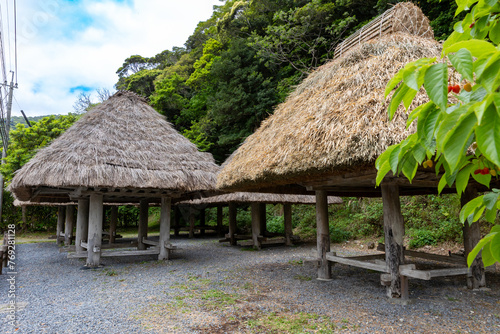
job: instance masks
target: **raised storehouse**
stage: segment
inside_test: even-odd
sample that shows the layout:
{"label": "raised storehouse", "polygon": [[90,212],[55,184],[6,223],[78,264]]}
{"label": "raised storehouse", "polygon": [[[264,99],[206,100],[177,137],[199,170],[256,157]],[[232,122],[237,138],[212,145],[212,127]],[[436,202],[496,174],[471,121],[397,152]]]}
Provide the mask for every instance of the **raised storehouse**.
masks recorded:
{"label": "raised storehouse", "polygon": [[[87,249],[89,266],[99,265],[100,256],[115,256],[121,252],[101,253],[103,203],[140,203],[141,209],[137,254],[160,254],[160,258],[168,257],[171,197],[214,191],[218,167],[210,154],[198,151],[195,145],[176,131],[171,124],[141,97],[131,92],[117,92],[105,102],[87,112],[70,128],[47,147],[41,150],[15,174],[9,189],[20,201],[41,202],[65,202],[78,201],[77,234],[77,251],[81,246]],[[161,203],[162,207],[160,241],[155,243],[147,240],[147,209],[151,202]],[[78,224],[88,224],[88,236],[79,234]]]}
{"label": "raised storehouse", "polygon": [[[290,191],[303,189],[316,192],[317,204],[318,256],[319,261],[318,278],[329,280],[331,276],[330,267],[332,263],[341,263],[358,266],[382,272],[382,283],[388,286],[388,295],[392,298],[408,298],[407,277],[429,279],[433,277],[447,275],[468,274],[470,286],[479,287],[484,285],[484,272],[479,263],[470,272],[465,265],[465,258],[444,257],[439,260],[461,264],[460,268],[424,272],[405,262],[405,255],[411,254],[403,248],[404,224],[400,209],[399,195],[437,193],[438,178],[433,169],[419,168],[416,176],[411,184],[406,178],[388,174],[380,187],[376,187],[376,175],[375,160],[388,146],[398,143],[416,130],[413,126],[406,129],[407,114],[401,104],[392,121],[388,120],[387,111],[389,100],[384,99],[385,86],[390,79],[409,62],[424,57],[440,57],[441,45],[432,38],[428,22],[419,9],[410,3],[401,3],[391,10],[393,18],[418,23],[418,29],[383,29],[383,20],[377,18],[379,25],[368,24],[369,29],[362,29],[356,33],[358,45],[350,43],[349,50],[334,60],[322,66],[308,76],[260,127],[255,133],[248,137],[239,149],[233,153],[218,175],[217,188],[226,191]],[[364,196],[382,196],[384,205],[385,263],[379,263],[376,255],[366,259],[344,259],[330,252],[326,195]],[[466,254],[480,238],[478,226],[464,227]],[[429,100],[421,91],[409,107],[410,111]],[[412,252],[413,256],[430,257],[426,254]],[[446,187],[444,191],[454,191]]]}

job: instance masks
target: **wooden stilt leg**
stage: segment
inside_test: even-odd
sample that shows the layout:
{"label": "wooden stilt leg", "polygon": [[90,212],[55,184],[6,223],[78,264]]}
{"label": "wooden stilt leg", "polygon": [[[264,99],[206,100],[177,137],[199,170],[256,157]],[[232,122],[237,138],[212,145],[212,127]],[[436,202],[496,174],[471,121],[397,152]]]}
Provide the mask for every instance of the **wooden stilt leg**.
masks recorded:
{"label": "wooden stilt leg", "polygon": [[146,200],[141,200],[140,203],[140,213],[138,231],[138,250],[145,250],[147,247],[147,245],[143,243],[143,238],[147,238],[148,231],[148,220],[149,206],[149,202]]}
{"label": "wooden stilt leg", "polygon": [[65,219],[65,206],[59,206],[58,209],[58,216],[56,234],[56,242],[59,247],[63,244],[62,234],[64,229]]}
{"label": "wooden stilt leg", "polygon": [[76,252],[82,252],[85,250],[81,245],[82,241],[86,242],[88,236],[89,214],[89,199],[79,199],[78,202],[78,209],[76,225],[75,248]]}
{"label": "wooden stilt leg", "polygon": [[[486,282],[484,266],[481,257],[481,253],[478,253],[470,268],[470,273],[467,277],[467,287],[470,289],[478,289],[486,286]],[[470,224],[466,221],[463,227],[463,234],[465,255],[466,259],[468,255],[480,240],[481,236],[480,230],[478,222]],[[461,197],[461,205],[462,207],[471,200],[477,197],[477,190],[473,187],[467,187]]]}
{"label": "wooden stilt leg", "polygon": [[87,266],[92,267],[96,267],[100,265],[100,260],[102,241],[102,228],[103,206],[103,196],[100,194],[90,194],[89,215],[88,243],[88,249]]}
{"label": "wooden stilt leg", "polygon": [[194,238],[195,219],[195,216],[193,208],[190,208],[189,221],[189,239]]}
{"label": "wooden stilt leg", "polygon": [[[206,225],[206,214],[205,209],[201,209],[200,216],[200,226],[203,227]],[[205,230],[204,228],[200,228],[200,235],[205,235]]]}
{"label": "wooden stilt leg", "polygon": [[169,259],[169,251],[166,246],[170,246],[170,235],[171,213],[171,197],[162,197],[161,200],[160,226],[160,234],[159,243],[160,251],[158,259],[161,260]]}
{"label": "wooden stilt leg", "polygon": [[236,246],[237,242],[235,237],[236,231],[236,226],[237,208],[235,203],[229,203],[229,229],[230,243],[232,246]]}
{"label": "wooden stilt leg", "polygon": [[329,228],[328,213],[327,192],[323,190],[317,190],[316,193],[316,211],[317,233],[317,241],[318,263],[319,264],[318,271],[318,279],[323,280],[327,280],[331,279],[331,266],[330,262],[326,259],[326,255],[330,250],[330,241]]}
{"label": "wooden stilt leg", "polygon": [[65,239],[64,243],[66,247],[67,246],[71,245],[73,237],[74,219],[74,206],[70,205],[66,205],[65,226]]}
{"label": "wooden stilt leg", "polygon": [[285,203],[284,205],[283,203],[284,221],[285,241],[285,245],[287,246],[291,246],[293,245],[292,240],[293,233],[292,228],[292,215],[291,204],[287,203]]}
{"label": "wooden stilt leg", "polygon": [[266,236],[267,234],[267,221],[266,204],[264,203],[260,203],[259,206],[259,210],[260,216],[259,220],[260,228],[260,235],[262,236]]}
{"label": "wooden stilt leg", "polygon": [[110,225],[109,232],[109,244],[113,244],[115,241],[117,224],[118,216],[118,206],[112,206],[111,209]]}
{"label": "wooden stilt leg", "polygon": [[261,205],[258,203],[252,203],[251,206],[252,229],[252,234],[253,248],[257,250],[261,248],[261,244],[259,240],[259,238],[261,235]]}
{"label": "wooden stilt leg", "polygon": [[223,235],[223,210],[222,206],[217,206],[217,231],[218,237],[222,237]]}
{"label": "wooden stilt leg", "polygon": [[383,202],[384,226],[385,241],[386,263],[390,272],[391,278],[391,284],[387,289],[387,294],[389,298],[401,298],[402,296],[401,276],[399,272],[399,266],[404,264],[404,250],[403,246],[404,230],[404,221],[401,212],[399,194],[399,189],[397,185],[387,184],[382,184],[381,187]]}

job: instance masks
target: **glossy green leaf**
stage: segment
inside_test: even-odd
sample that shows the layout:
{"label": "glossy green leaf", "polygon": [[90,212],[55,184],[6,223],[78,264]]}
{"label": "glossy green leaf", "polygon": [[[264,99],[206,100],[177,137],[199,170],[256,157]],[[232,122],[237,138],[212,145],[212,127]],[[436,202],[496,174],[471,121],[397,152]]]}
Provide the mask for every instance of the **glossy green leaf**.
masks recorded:
{"label": "glossy green leaf", "polygon": [[467,218],[474,213],[479,206],[483,206],[483,196],[479,196],[470,201],[462,207],[459,216],[461,222],[464,223]]}
{"label": "glossy green leaf", "polygon": [[474,81],[473,72],[473,62],[472,55],[469,50],[464,48],[459,50],[454,54],[449,54],[449,58],[452,64],[459,73],[465,78],[470,81]]}
{"label": "glossy green leaf", "polygon": [[478,242],[474,248],[472,249],[467,258],[467,263],[469,267],[470,267],[475,259],[479,253],[483,248],[486,245],[495,237],[495,234],[490,233]]}
{"label": "glossy green leaf", "polygon": [[417,143],[412,151],[412,153],[416,161],[420,163],[421,162],[426,158],[426,154],[427,150],[419,143]]}
{"label": "glossy green leaf", "polygon": [[435,149],[434,134],[435,127],[440,114],[440,110],[436,108],[434,104],[430,104],[429,107],[422,109],[422,110],[418,119],[417,128],[417,133],[420,140],[423,146],[428,150],[432,151]]}
{"label": "glossy green leaf", "polygon": [[429,108],[435,107],[434,103],[431,101],[428,102],[415,108],[408,116],[407,125],[407,129],[411,123],[420,116],[420,113]]}
{"label": "glossy green leaf", "polygon": [[464,115],[459,119],[457,124],[449,131],[443,144],[443,153],[447,162],[452,172],[457,168],[461,158],[465,153],[466,149],[468,148],[467,144],[474,131],[474,127],[476,126],[477,119],[474,113],[472,112]]}
{"label": "glossy green leaf", "polygon": [[447,183],[446,178],[446,172],[441,178],[438,184],[438,194],[441,194],[442,190],[446,187]]}
{"label": "glossy green leaf", "polygon": [[497,201],[498,201],[499,193],[495,192],[489,192],[483,196],[483,202],[487,209],[492,209],[497,206],[496,205]]}
{"label": "glossy green leaf", "polygon": [[496,233],[496,234],[491,241],[490,248],[492,255],[497,262],[500,262],[500,233]]}
{"label": "glossy green leaf", "polygon": [[457,173],[456,182],[456,188],[458,195],[462,194],[465,190],[467,186],[470,176],[473,171],[475,167],[474,165],[470,164],[463,168]]}
{"label": "glossy green leaf", "polygon": [[485,220],[493,224],[496,219],[496,215],[497,211],[496,206],[495,208],[490,210],[491,209],[486,209],[485,216],[484,215]]}
{"label": "glossy green leaf", "polygon": [[410,89],[406,84],[402,83],[396,90],[392,98],[388,108],[388,109],[389,118],[391,121],[400,104],[403,100]]}
{"label": "glossy green leaf", "polygon": [[489,37],[492,42],[498,45],[500,42],[500,21],[498,20],[496,20],[492,25],[489,32]]}
{"label": "glossy green leaf", "polygon": [[394,149],[398,146],[399,146],[397,143],[396,145],[392,145],[390,146],[376,159],[375,166],[378,169],[380,169],[385,162],[388,161],[391,154]]}
{"label": "glossy green leaf", "polygon": [[491,252],[491,240],[489,243],[485,244],[482,250],[481,255],[484,266],[487,267],[493,265],[496,261]]}
{"label": "glossy green leaf", "polygon": [[490,174],[484,175],[480,174],[476,174],[472,173],[472,177],[473,177],[475,181],[489,188],[492,176]]}
{"label": "glossy green leaf", "polygon": [[470,51],[473,57],[478,58],[495,52],[496,50],[494,45],[486,41],[482,40],[474,39],[470,39],[472,40],[461,41],[449,46],[444,49],[445,54],[456,52],[461,49],[465,48]]}
{"label": "glossy green leaf", "polygon": [[387,98],[387,97],[392,90],[403,80],[404,69],[401,69],[395,76],[391,78],[391,79],[387,84],[385,90],[384,97]]}
{"label": "glossy green leaf", "polygon": [[476,129],[476,141],[479,148],[486,158],[498,166],[500,166],[500,96],[497,92],[498,96],[494,97],[494,103],[489,105],[484,112],[481,124]]}
{"label": "glossy green leaf", "polygon": [[389,157],[389,164],[392,171],[395,176],[397,173],[398,166],[399,162],[399,157],[401,150],[401,145],[399,145],[393,149]]}
{"label": "glossy green leaf", "polygon": [[384,160],[384,162],[380,167],[379,165],[376,179],[376,185],[379,186],[381,182],[389,171],[391,170],[390,164],[389,164],[388,160]]}
{"label": "glossy green leaf", "polygon": [[405,176],[411,182],[416,174],[417,169],[418,167],[418,163],[413,156],[414,155],[406,155],[404,160],[402,162],[402,171]]}
{"label": "glossy green leaf", "polygon": [[495,92],[500,84],[500,51],[498,51],[492,55],[489,60],[484,69],[480,75],[478,75],[478,82],[482,84],[485,89],[490,92]]}
{"label": "glossy green leaf", "polygon": [[447,102],[447,88],[448,74],[447,65],[443,63],[441,63],[430,66],[426,72],[424,79],[424,86],[427,93],[431,100],[443,110],[446,110]]}

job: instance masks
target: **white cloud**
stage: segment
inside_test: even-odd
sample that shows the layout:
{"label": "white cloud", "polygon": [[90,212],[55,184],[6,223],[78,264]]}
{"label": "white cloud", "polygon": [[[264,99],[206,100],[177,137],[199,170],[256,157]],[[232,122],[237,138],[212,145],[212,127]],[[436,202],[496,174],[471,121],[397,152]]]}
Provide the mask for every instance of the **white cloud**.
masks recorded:
{"label": "white cloud", "polygon": [[71,3],[61,0],[38,1],[34,0],[18,1],[18,35],[19,45],[18,58],[19,62],[18,73],[19,88],[14,92],[18,105],[14,103],[13,114],[20,114],[18,109],[22,109],[30,116],[52,114],[65,114],[73,110],[72,106],[80,92],[70,92],[71,88],[80,86],[112,89],[117,79],[115,72],[127,57],[133,54],[140,54],[148,57],[175,46],[182,46],[186,40],[193,32],[198,22],[206,20],[211,17],[213,5],[222,5],[219,0],[136,0],[130,5],[108,0],[98,1],[83,0]]}

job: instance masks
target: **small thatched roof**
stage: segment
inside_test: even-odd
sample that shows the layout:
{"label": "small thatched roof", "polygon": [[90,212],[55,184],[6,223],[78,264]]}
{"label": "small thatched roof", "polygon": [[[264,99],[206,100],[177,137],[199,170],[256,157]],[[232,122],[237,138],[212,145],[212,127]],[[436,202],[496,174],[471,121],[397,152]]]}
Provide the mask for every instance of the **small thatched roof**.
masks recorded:
{"label": "small thatched roof", "polygon": [[[285,102],[278,106],[274,114],[264,121],[256,132],[248,137],[226,162],[218,176],[217,187],[224,190],[245,191],[320,179],[327,175],[356,174],[365,169],[374,169],[374,161],[390,145],[398,143],[416,129],[405,130],[407,116],[402,105],[391,122],[387,118],[388,101],[383,98],[386,84],[406,63],[424,57],[440,56],[441,45],[434,40],[400,33],[395,33],[362,44],[345,55],[320,67],[306,78],[288,98]],[[411,109],[427,101],[425,94],[419,93],[410,108]],[[370,182],[374,185],[374,178]]]}
{"label": "small thatched roof", "polygon": [[43,188],[46,196],[50,196],[50,188],[68,190],[79,188],[108,189],[145,189],[152,191],[160,189],[178,193],[211,190],[215,188],[216,174],[219,168],[215,163],[211,154],[198,151],[195,145],[176,131],[170,123],[150,106],[142,97],[130,92],[118,92],[100,105],[87,112],[70,128],[47,147],[41,150],[17,172],[9,188],[19,200],[32,200],[36,191]]}
{"label": "small thatched roof", "polygon": [[[279,204],[316,204],[316,197],[312,195],[298,195],[280,194],[262,193],[240,192],[226,194],[179,202],[175,205],[206,205],[227,204],[232,202],[237,203],[256,203]],[[343,200],[339,197],[333,196],[328,196],[328,204],[342,204]]]}

